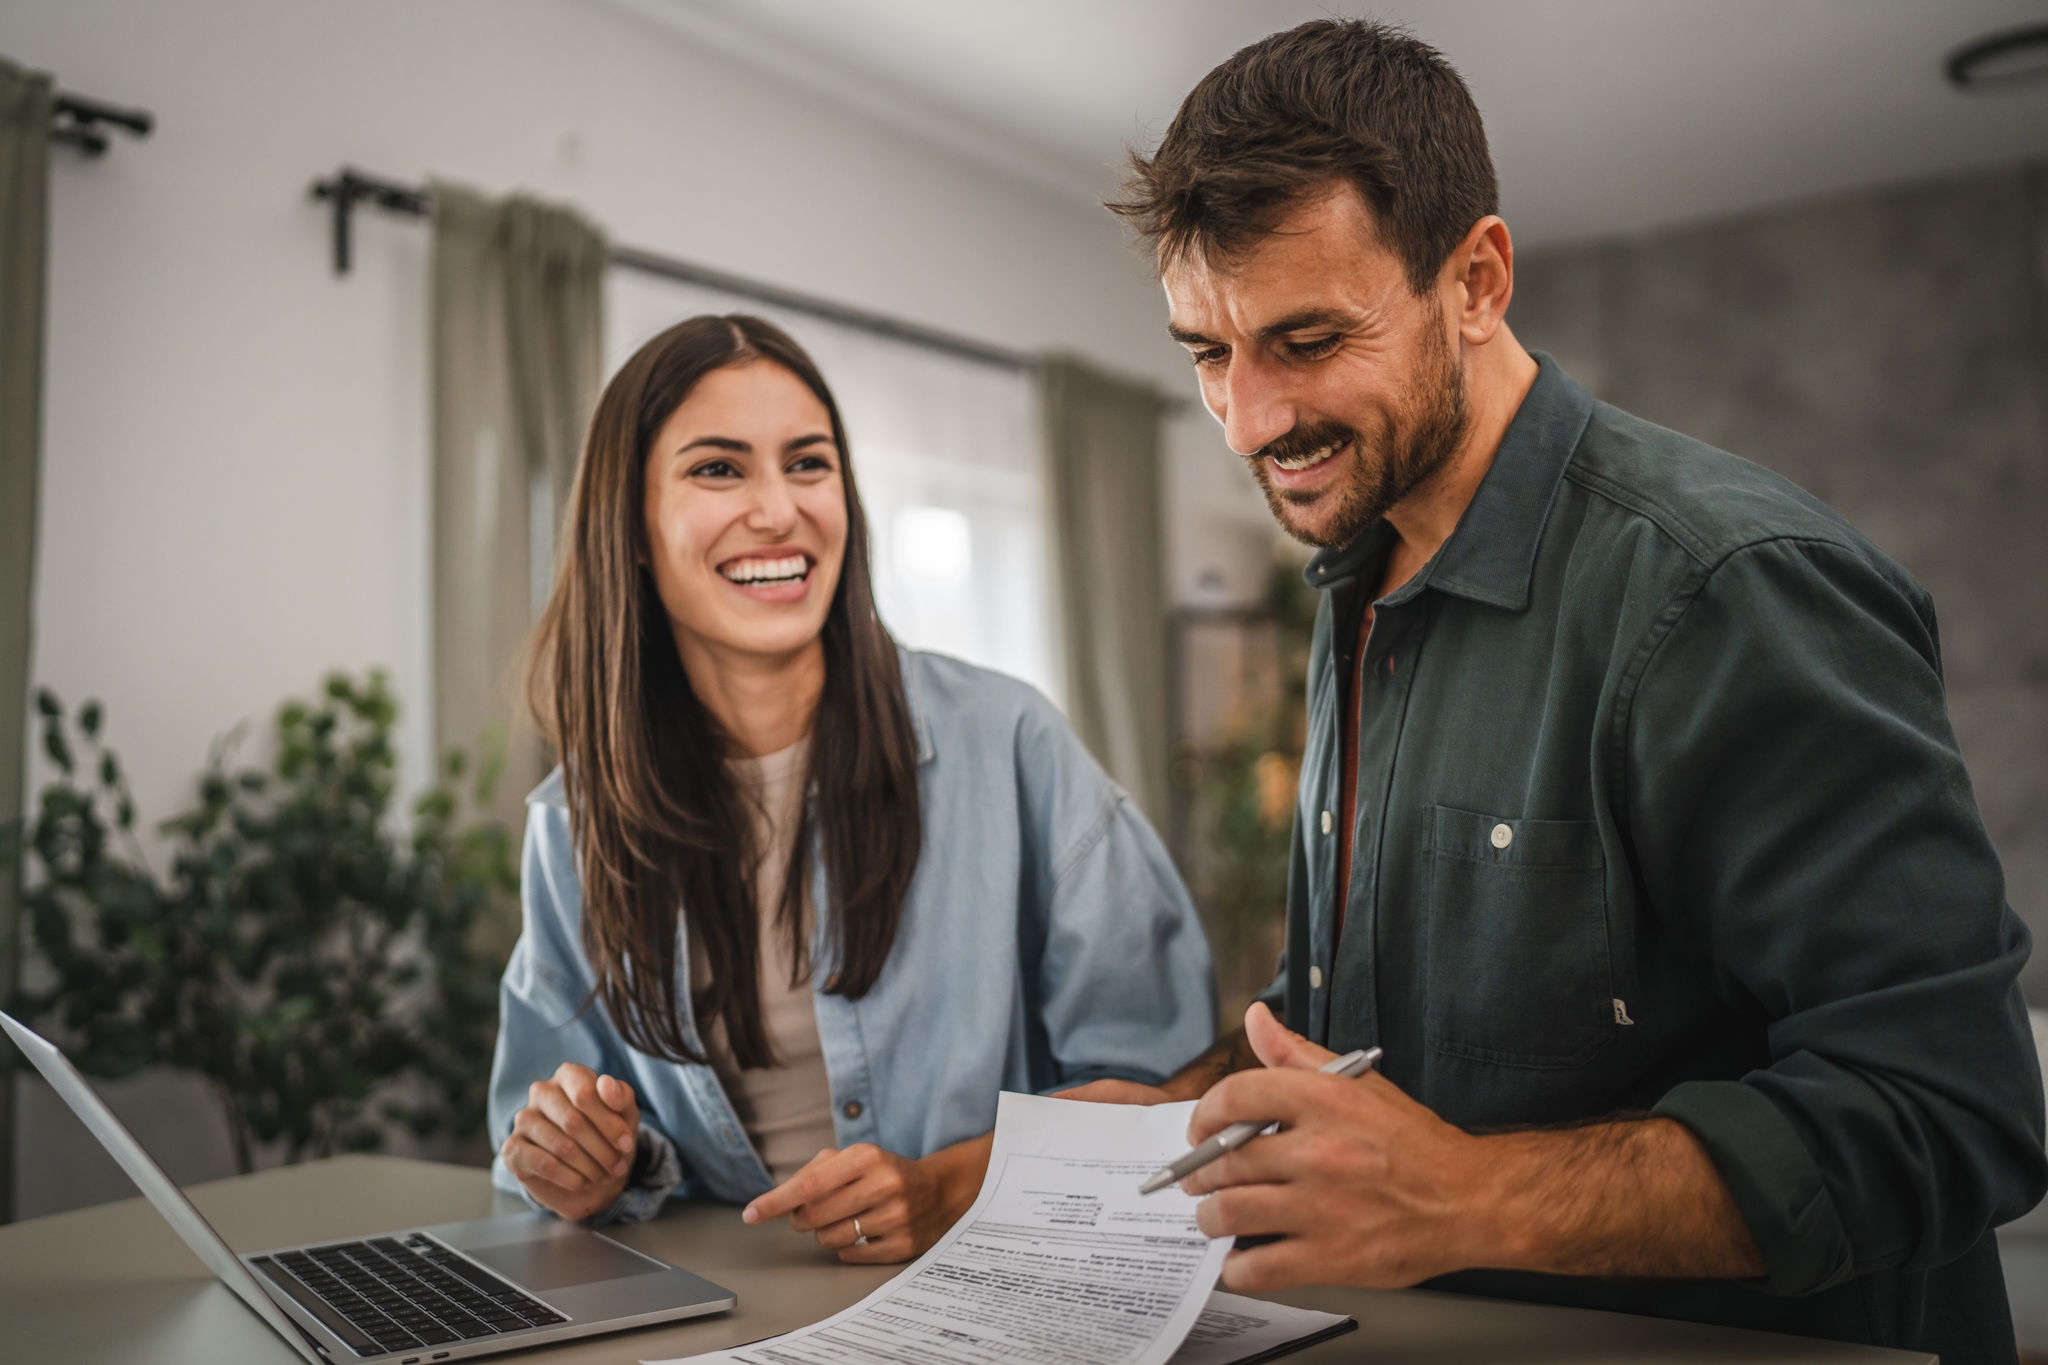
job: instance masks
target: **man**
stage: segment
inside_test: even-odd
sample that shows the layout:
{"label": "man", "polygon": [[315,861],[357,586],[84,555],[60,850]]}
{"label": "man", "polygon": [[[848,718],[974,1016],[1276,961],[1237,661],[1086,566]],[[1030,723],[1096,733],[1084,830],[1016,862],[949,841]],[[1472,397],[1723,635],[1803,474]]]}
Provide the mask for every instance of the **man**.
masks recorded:
{"label": "man", "polygon": [[[2014,1358],[1993,1226],[2031,1207],[2048,1183],[2040,1078],[2015,981],[2030,939],[2010,908],[1945,713],[1932,606],[1906,572],[1807,494],[1758,468],[1601,404],[1506,327],[1514,265],[1480,117],[1462,81],[1433,49],[1378,24],[1323,20],[1255,43],[1204,78],[1115,206],[1156,248],[1174,336],[1192,355],[1205,400],[1290,534],[1321,549],[1306,572],[1321,591],[1281,976],[1236,1033],[1168,1083],[1165,1097],[1201,1097],[1190,1138],[1249,1117],[1285,1125],[1190,1178],[1210,1235],[1284,1234],[1227,1261],[1225,1284],[1255,1291],[1308,1282],[1436,1286],[1940,1351],[1944,1361]],[[1350,1082],[1312,1073],[1335,1050],[1382,1045],[1384,1074]],[[1101,1082],[1090,1097],[1157,1100],[1161,1091]]]}

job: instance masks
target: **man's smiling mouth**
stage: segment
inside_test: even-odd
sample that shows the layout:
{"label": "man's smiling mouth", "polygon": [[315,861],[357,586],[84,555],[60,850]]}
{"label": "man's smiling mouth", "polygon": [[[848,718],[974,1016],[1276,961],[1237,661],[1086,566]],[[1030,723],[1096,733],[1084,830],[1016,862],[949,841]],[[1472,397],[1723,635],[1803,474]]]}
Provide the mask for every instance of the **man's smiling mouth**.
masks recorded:
{"label": "man's smiling mouth", "polygon": [[1325,444],[1299,455],[1286,457],[1272,455],[1268,457],[1276,467],[1289,472],[1301,472],[1314,467],[1333,457],[1347,443],[1339,441]]}
{"label": "man's smiling mouth", "polygon": [[718,573],[729,581],[744,586],[770,586],[799,582],[807,578],[811,568],[810,558],[802,552],[773,557],[748,556],[718,565]]}

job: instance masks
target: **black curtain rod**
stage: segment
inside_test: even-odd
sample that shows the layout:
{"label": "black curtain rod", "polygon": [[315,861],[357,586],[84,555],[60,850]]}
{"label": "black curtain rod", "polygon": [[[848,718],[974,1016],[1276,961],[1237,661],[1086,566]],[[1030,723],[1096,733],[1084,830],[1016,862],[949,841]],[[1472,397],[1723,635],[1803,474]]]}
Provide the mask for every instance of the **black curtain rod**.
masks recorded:
{"label": "black curtain rod", "polygon": [[99,100],[59,91],[53,97],[50,140],[72,146],[88,156],[99,156],[110,146],[102,126],[109,125],[121,128],[138,137],[147,137],[155,126],[155,116],[147,110],[113,105]]}
{"label": "black curtain rod", "polygon": [[[612,246],[608,254],[612,265],[687,283],[720,289],[743,297],[921,347],[1010,370],[1028,369],[1033,363],[1029,356],[912,323],[631,247]],[[430,191],[380,179],[344,166],[336,175],[313,183],[311,197],[331,204],[334,273],[347,274],[351,264],[351,217],[359,203],[412,217],[430,217],[433,206]]]}

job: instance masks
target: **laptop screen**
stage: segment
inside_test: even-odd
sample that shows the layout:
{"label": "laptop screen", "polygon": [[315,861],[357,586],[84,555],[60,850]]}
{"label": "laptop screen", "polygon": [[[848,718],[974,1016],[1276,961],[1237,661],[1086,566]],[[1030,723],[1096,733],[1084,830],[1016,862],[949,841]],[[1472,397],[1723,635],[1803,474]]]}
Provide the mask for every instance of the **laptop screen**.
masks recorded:
{"label": "laptop screen", "polygon": [[1,1011],[0,1025],[151,1202],[213,1273],[240,1297],[307,1360],[325,1363],[306,1341],[300,1329],[272,1301],[225,1242],[116,1117],[67,1058],[56,1047]]}

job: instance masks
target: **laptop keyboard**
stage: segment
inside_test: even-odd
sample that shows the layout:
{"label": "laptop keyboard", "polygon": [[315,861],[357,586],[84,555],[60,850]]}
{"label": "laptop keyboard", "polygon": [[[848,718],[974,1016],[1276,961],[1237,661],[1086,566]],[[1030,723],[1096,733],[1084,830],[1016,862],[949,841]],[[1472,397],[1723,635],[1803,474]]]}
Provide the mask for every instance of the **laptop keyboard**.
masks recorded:
{"label": "laptop keyboard", "polygon": [[430,1238],[417,1234],[332,1244],[257,1258],[253,1264],[362,1356],[476,1339],[564,1322],[565,1317],[507,1281],[465,1259]]}

